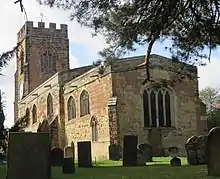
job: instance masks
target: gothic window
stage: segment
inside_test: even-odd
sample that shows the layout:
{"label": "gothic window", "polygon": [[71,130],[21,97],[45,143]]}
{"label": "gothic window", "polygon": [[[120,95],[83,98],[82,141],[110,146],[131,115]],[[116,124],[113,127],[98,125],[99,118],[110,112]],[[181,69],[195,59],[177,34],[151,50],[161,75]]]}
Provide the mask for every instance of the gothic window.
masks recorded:
{"label": "gothic window", "polygon": [[75,119],[76,117],[76,106],[74,98],[71,96],[68,100],[68,120]]}
{"label": "gothic window", "polygon": [[40,64],[41,62],[41,71],[44,72],[48,73],[55,72],[56,72],[56,62],[57,58],[56,54],[52,48],[50,49],[48,49],[44,51],[41,55]]}
{"label": "gothic window", "polygon": [[89,95],[87,91],[83,90],[80,96],[80,117],[84,116],[88,114],[90,114],[90,108],[89,99]]}
{"label": "gothic window", "polygon": [[174,112],[173,107],[173,103],[174,101],[172,92],[168,88],[160,87],[158,88],[148,88],[144,90],[143,97],[144,120],[144,126],[147,127],[171,127],[173,124],[174,117],[173,112]]}
{"label": "gothic window", "polygon": [[35,103],[32,110],[32,120],[33,124],[37,122],[37,109]]}
{"label": "gothic window", "polygon": [[26,110],[26,116],[25,114],[27,125],[31,124],[30,123],[30,111],[28,107]]}
{"label": "gothic window", "polygon": [[24,53],[25,52],[21,51],[20,58],[20,73],[22,74],[24,71]]}
{"label": "gothic window", "polygon": [[97,119],[93,116],[91,119],[91,123],[90,123],[92,131],[92,141],[94,142],[98,141],[98,124]]}
{"label": "gothic window", "polygon": [[51,94],[49,93],[48,97],[47,98],[47,116],[51,116],[53,113],[53,103]]}

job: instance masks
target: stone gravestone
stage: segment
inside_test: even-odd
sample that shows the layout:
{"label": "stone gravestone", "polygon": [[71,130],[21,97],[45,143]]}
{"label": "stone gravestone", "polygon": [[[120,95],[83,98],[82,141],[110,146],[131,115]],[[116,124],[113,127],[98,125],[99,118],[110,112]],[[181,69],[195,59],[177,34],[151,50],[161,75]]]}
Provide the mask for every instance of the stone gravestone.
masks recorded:
{"label": "stone gravestone", "polygon": [[153,155],[152,146],[150,144],[146,143],[142,143],[138,145],[138,149],[142,150],[144,159],[145,159],[145,162],[152,162],[153,160]]}
{"label": "stone gravestone", "polygon": [[146,161],[144,155],[144,151],[140,149],[137,149],[137,165],[140,166],[145,166],[146,165]]}
{"label": "stone gravestone", "polygon": [[63,159],[64,153],[62,149],[58,148],[53,148],[52,150],[51,148],[50,154],[50,158],[51,166],[62,166]]}
{"label": "stone gravestone", "polygon": [[86,167],[84,168],[92,167],[92,163],[91,148],[91,142],[89,141],[85,141],[83,142],[77,142],[78,160],[78,167]]}
{"label": "stone gravestone", "polygon": [[137,136],[133,135],[125,135],[124,137],[123,154],[123,166],[136,166],[137,164]]}
{"label": "stone gravestone", "polygon": [[64,148],[64,156],[62,168],[63,169],[63,173],[69,174],[71,173],[75,173],[75,169],[74,156],[74,146],[68,146]]}
{"label": "stone gravestone", "polygon": [[190,165],[198,165],[197,152],[198,137],[197,136],[193,136],[188,139],[186,144],[185,145],[186,150],[187,154],[187,158],[189,166]]}
{"label": "stone gravestone", "polygon": [[213,176],[220,176],[220,127],[215,127],[209,131],[207,142],[207,161],[208,171],[208,175]]}
{"label": "stone gravestone", "polygon": [[206,147],[207,139],[207,135],[203,135],[198,137],[197,151],[197,155],[198,163],[200,164],[204,164],[208,163],[206,161]]}
{"label": "stone gravestone", "polygon": [[121,149],[119,145],[113,144],[109,146],[109,160],[117,161],[121,159],[122,158],[121,153]]}
{"label": "stone gravestone", "polygon": [[181,159],[177,157],[173,157],[170,161],[170,165],[173,166],[181,166]]}
{"label": "stone gravestone", "polygon": [[50,167],[49,158],[50,142],[49,133],[38,133],[22,132],[20,133],[10,133],[9,136],[8,158],[7,171],[7,179],[46,179],[50,178]]}

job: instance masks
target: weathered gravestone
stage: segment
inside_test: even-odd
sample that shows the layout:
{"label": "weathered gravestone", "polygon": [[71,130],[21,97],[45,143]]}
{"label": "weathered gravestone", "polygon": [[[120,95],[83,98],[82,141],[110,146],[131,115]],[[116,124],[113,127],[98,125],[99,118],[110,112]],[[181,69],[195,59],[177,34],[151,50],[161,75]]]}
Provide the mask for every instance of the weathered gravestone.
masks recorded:
{"label": "weathered gravestone", "polygon": [[123,154],[123,166],[136,166],[137,164],[137,136],[133,135],[125,135],[124,137]]}
{"label": "weathered gravestone", "polygon": [[198,138],[197,136],[193,136],[188,139],[186,144],[185,145],[186,150],[187,154],[187,158],[189,166],[190,165],[198,165],[197,150]]}
{"label": "weathered gravestone", "polygon": [[69,157],[74,158],[74,146],[66,146],[64,149],[64,158],[71,158]]}
{"label": "weathered gravestone", "polygon": [[121,159],[122,158],[121,153],[121,147],[119,145],[113,144],[109,146],[109,160],[112,160],[117,161]]}
{"label": "weathered gravestone", "polygon": [[58,148],[53,148],[52,150],[51,148],[50,155],[50,160],[51,166],[62,166],[63,159],[64,153],[62,149]]}
{"label": "weathered gravestone", "polygon": [[137,149],[137,166],[145,166],[146,164],[146,160],[145,160],[143,151],[141,149]]}
{"label": "weathered gravestone", "polygon": [[170,165],[173,166],[181,166],[181,159],[177,157],[173,157],[170,161]]}
{"label": "weathered gravestone", "polygon": [[213,176],[220,176],[220,127],[216,127],[212,129],[211,129],[208,135],[207,144],[207,161],[208,171],[208,175]]}
{"label": "weathered gravestone", "polygon": [[83,167],[85,168],[92,167],[92,163],[91,148],[91,142],[89,141],[85,141],[83,142],[77,142],[78,160],[78,167]]}
{"label": "weathered gravestone", "polygon": [[145,159],[145,162],[152,162],[153,160],[153,153],[152,146],[150,144],[146,143],[142,143],[138,145],[138,149],[140,149],[142,151],[144,159]]}
{"label": "weathered gravestone", "polygon": [[8,158],[7,171],[7,179],[46,179],[50,178],[50,167],[49,158],[50,144],[49,133],[36,133],[22,132],[20,133],[10,133],[9,136]]}
{"label": "weathered gravestone", "polygon": [[198,137],[197,150],[197,155],[198,163],[200,164],[204,164],[208,163],[206,161],[206,149],[207,137],[209,136],[205,135],[200,136]]}
{"label": "weathered gravestone", "polygon": [[62,168],[63,169],[63,173],[69,174],[71,173],[75,173],[75,169],[74,156],[74,145],[70,146],[68,146],[64,148],[64,156]]}

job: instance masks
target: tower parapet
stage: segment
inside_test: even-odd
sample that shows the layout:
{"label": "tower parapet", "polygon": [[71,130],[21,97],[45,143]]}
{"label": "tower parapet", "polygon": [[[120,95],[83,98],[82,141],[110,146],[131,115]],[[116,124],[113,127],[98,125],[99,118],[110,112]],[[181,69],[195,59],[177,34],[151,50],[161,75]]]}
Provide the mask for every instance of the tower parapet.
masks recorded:
{"label": "tower parapet", "polygon": [[57,24],[55,23],[49,23],[49,28],[45,27],[45,23],[43,22],[39,22],[37,23],[37,27],[34,27],[34,25],[33,21],[27,21],[20,30],[17,35],[18,41],[21,41],[24,37],[29,36],[44,36],[46,37],[51,36],[59,38],[68,38],[68,26],[65,24],[60,24],[60,28],[57,28]]}

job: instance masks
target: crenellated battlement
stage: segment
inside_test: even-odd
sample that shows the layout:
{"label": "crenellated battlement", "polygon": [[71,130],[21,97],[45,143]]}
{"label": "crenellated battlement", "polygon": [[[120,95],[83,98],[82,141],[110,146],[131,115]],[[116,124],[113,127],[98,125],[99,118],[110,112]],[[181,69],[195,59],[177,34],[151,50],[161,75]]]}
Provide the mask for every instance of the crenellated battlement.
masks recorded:
{"label": "crenellated battlement", "polygon": [[22,27],[20,30],[17,35],[18,39],[19,40],[23,39],[24,36],[36,36],[40,37],[47,36],[53,36],[63,38],[68,38],[68,25],[64,24],[60,24],[60,28],[57,28],[57,24],[55,23],[49,23],[49,27],[45,27],[45,23],[43,22],[38,22],[36,27],[35,25],[34,27],[34,22],[32,21],[27,21]]}

